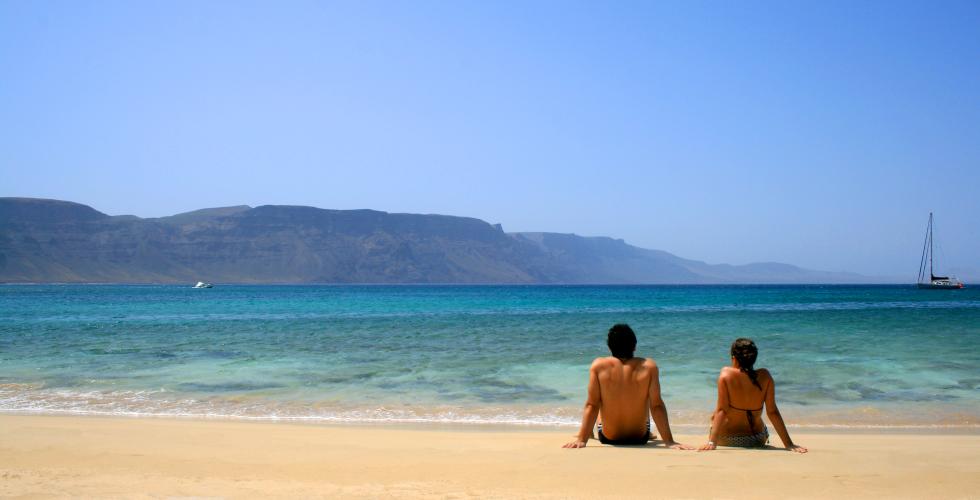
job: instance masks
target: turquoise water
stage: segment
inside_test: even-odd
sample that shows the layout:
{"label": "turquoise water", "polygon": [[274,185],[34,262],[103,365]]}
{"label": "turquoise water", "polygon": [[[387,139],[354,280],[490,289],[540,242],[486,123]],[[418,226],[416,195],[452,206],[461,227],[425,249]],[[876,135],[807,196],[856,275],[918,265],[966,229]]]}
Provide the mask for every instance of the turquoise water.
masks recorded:
{"label": "turquoise water", "polygon": [[629,322],[639,335],[638,355],[653,357],[660,363],[665,397],[673,424],[704,425],[714,405],[716,373],[728,361],[727,348],[738,335],[752,337],[760,347],[759,364],[774,373],[781,410],[793,426],[980,426],[980,289],[924,292],[908,286],[224,286],[208,289],[172,286],[30,285],[0,287],[0,412],[150,415],[360,422],[460,422],[574,426],[579,418],[590,359],[605,354],[605,332],[614,322]]}

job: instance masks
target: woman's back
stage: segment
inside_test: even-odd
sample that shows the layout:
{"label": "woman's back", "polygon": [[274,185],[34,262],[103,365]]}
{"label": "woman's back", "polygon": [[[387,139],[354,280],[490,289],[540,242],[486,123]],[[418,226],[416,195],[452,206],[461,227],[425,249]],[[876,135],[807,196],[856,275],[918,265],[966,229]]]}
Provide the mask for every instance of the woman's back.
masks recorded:
{"label": "woman's back", "polygon": [[748,373],[733,367],[722,368],[721,379],[727,391],[728,408],[725,408],[726,418],[725,427],[730,432],[753,434],[764,428],[762,418],[767,386],[772,383],[771,374],[765,369],[756,370],[756,383],[754,383]]}

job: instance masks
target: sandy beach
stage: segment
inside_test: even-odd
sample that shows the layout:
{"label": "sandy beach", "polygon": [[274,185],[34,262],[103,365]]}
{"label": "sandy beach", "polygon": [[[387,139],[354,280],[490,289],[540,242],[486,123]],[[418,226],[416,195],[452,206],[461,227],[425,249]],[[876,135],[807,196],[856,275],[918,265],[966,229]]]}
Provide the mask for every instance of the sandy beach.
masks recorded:
{"label": "sandy beach", "polygon": [[[0,421],[0,494],[4,498],[34,497],[236,497],[573,498],[610,497],[721,498],[832,497],[975,498],[980,490],[980,436],[973,434],[795,433],[795,440],[811,448],[809,455],[799,455],[778,449],[758,450],[723,449],[708,453],[673,451],[657,446],[617,448],[592,443],[584,450],[561,450],[572,430],[507,430],[337,426],[164,419],[2,415]],[[679,435],[689,444],[701,443],[703,436]]]}

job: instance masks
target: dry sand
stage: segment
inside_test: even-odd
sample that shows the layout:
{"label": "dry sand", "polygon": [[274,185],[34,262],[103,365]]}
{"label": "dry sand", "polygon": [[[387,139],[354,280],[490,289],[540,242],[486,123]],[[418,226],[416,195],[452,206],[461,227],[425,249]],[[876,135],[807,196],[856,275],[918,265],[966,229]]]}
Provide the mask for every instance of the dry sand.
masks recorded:
{"label": "dry sand", "polygon": [[[591,442],[585,450],[560,449],[574,431],[569,429],[553,431],[334,426],[223,421],[0,415],[0,497],[288,497],[565,498],[622,497],[713,498],[827,497],[980,498],[980,435],[854,434],[795,434],[796,441],[812,449],[802,456],[779,449],[757,450],[722,449],[708,453],[668,450],[660,446],[614,448]],[[681,435],[688,444],[700,444],[705,437]]]}

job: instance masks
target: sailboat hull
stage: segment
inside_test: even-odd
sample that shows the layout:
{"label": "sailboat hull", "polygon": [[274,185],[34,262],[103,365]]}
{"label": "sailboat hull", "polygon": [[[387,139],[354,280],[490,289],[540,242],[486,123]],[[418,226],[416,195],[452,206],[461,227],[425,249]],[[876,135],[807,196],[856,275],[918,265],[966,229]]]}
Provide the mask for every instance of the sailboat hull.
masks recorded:
{"label": "sailboat hull", "polygon": [[918,283],[917,285],[919,289],[960,289],[964,287],[963,283],[939,282],[932,283]]}

